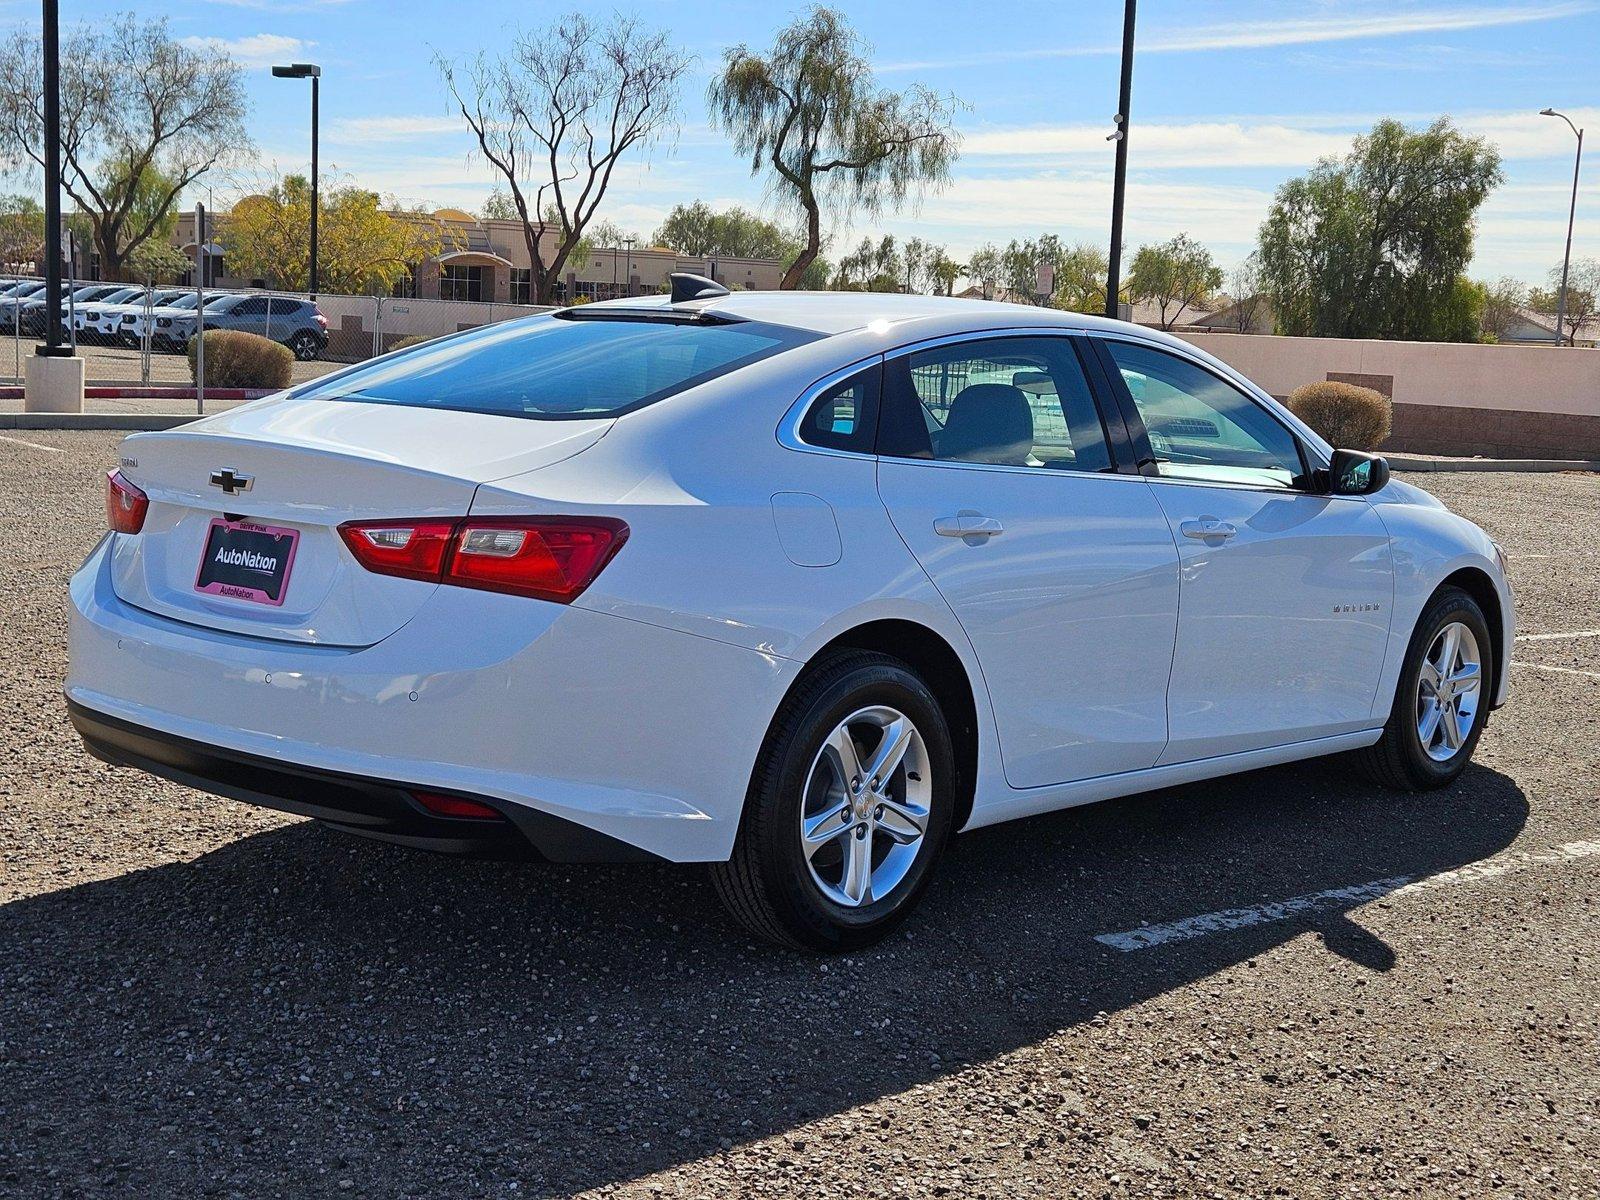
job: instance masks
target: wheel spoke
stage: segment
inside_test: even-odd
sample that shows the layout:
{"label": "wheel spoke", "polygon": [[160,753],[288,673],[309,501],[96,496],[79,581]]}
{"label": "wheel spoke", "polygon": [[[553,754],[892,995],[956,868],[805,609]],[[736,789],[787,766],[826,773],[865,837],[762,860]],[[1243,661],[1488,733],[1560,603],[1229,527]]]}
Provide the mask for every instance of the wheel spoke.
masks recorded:
{"label": "wheel spoke", "polygon": [[881,812],[876,821],[877,828],[898,844],[908,844],[922,837],[925,832],[927,813],[922,810],[882,796],[878,802]]}
{"label": "wheel spoke", "polygon": [[1455,705],[1452,703],[1443,707],[1441,727],[1446,745],[1453,751],[1459,749],[1463,743],[1463,738],[1460,726],[1460,718]]}
{"label": "wheel spoke", "polygon": [[1448,677],[1460,666],[1461,626],[1452,622],[1445,630],[1442,638],[1438,664],[1438,669],[1443,676]]}
{"label": "wheel spoke", "polygon": [[818,849],[847,832],[851,826],[849,803],[840,803],[817,815],[805,818],[803,826],[803,840],[805,852],[808,859],[815,855]]}
{"label": "wheel spoke", "polygon": [[1440,670],[1432,661],[1425,657],[1421,665],[1420,682],[1429,694],[1436,693],[1442,680],[1442,675]]}
{"label": "wheel spoke", "polygon": [[1439,728],[1444,711],[1443,706],[1438,700],[1430,698],[1427,702],[1427,708],[1419,719],[1418,733],[1424,749],[1430,747]]}
{"label": "wheel spoke", "polygon": [[846,865],[840,888],[853,905],[863,905],[872,903],[872,839],[864,836],[850,836],[845,851]]}
{"label": "wheel spoke", "polygon": [[1455,688],[1457,694],[1475,692],[1481,684],[1481,667],[1478,663],[1467,662],[1460,665],[1458,669],[1449,677],[1449,681]]}
{"label": "wheel spoke", "polygon": [[824,745],[824,753],[830,758],[839,774],[841,787],[847,791],[863,777],[859,754],[853,738],[846,725],[839,725]]}
{"label": "wheel spoke", "polygon": [[879,788],[885,784],[905,756],[915,731],[910,721],[902,717],[898,717],[883,729],[882,739],[867,768],[870,787]]}

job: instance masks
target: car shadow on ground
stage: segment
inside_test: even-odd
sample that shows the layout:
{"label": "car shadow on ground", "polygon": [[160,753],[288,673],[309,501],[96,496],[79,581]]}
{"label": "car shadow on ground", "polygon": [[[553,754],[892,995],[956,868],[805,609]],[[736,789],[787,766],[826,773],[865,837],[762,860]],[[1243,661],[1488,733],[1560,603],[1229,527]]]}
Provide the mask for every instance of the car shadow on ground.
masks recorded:
{"label": "car shadow on ground", "polygon": [[1390,877],[1434,875],[1501,851],[1523,828],[1528,802],[1510,778],[1476,766],[1448,792],[1402,797],[1352,781],[1337,765],[1311,762],[1057,814],[958,837],[918,916],[882,947],[841,960],[791,955],[751,943],[725,923],[703,871],[690,868],[567,868],[463,862],[354,841],[306,822],[246,838],[199,858],[15,902],[0,908],[0,1179],[142,1193],[182,1180],[187,1191],[260,1191],[268,1180],[296,1195],[348,1178],[358,1193],[424,1194],[520,1184],[522,1194],[569,1191],[637,1178],[942,1076],[1241,963],[1307,930],[1318,931],[1349,973],[1406,968],[1406,961],[1338,909],[1127,954],[1094,941],[1095,934]]}

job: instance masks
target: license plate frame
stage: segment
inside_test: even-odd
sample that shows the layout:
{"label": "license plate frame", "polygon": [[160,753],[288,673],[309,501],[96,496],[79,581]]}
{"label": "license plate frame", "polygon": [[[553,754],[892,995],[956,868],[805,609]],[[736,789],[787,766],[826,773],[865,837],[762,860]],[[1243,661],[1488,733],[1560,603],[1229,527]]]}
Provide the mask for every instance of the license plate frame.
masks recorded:
{"label": "license plate frame", "polygon": [[281,607],[284,602],[301,531],[287,527],[268,525],[246,519],[236,520],[215,516],[208,526],[193,589],[202,594],[224,597],[272,607]]}

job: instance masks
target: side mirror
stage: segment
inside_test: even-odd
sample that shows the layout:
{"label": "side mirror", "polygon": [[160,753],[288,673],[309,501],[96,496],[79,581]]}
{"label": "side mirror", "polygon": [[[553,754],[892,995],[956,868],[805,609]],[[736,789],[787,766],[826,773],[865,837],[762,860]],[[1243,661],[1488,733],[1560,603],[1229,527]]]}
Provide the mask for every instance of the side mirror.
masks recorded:
{"label": "side mirror", "polygon": [[1380,456],[1352,450],[1339,449],[1334,451],[1328,471],[1328,492],[1337,495],[1366,495],[1376,492],[1385,486],[1390,478],[1390,469],[1386,459]]}

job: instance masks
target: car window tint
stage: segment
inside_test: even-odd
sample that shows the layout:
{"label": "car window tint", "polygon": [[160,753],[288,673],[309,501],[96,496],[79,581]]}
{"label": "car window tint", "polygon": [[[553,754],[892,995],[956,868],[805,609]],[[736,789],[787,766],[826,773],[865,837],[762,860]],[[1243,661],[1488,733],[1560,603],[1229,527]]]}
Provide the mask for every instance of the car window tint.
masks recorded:
{"label": "car window tint", "polygon": [[1117,366],[1148,434],[1159,474],[1164,477],[1291,488],[1304,470],[1297,441],[1290,431],[1250,397],[1209,371],[1180,357],[1146,346],[1110,339],[1104,342]]}
{"label": "car window tint", "polygon": [[1074,471],[1103,471],[1113,465],[1099,413],[1070,339],[1062,337],[1011,337],[958,342],[896,358],[886,380],[880,453],[909,457]]}
{"label": "car window tint", "polygon": [[830,387],[814,400],[803,417],[800,430],[800,439],[811,445],[870,453],[875,440],[880,368],[874,365]]}
{"label": "car window tint", "polygon": [[497,324],[417,346],[318,381],[294,393],[301,398],[383,403],[547,419],[615,416],[655,402],[818,337],[815,333],[758,322],[705,323],[638,318],[541,316]]}

